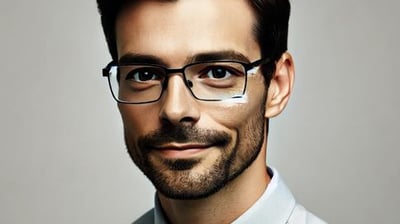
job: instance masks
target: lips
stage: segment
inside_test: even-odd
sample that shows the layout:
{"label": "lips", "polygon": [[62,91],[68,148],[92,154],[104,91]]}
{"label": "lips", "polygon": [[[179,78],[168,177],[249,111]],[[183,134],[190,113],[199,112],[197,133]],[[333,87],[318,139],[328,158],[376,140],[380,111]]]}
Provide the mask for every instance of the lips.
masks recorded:
{"label": "lips", "polygon": [[154,149],[165,157],[170,158],[181,159],[193,157],[207,150],[207,149],[211,147],[211,145],[199,144],[165,144],[160,146],[154,147]]}
{"label": "lips", "polygon": [[210,147],[210,145],[206,144],[194,144],[190,143],[192,144],[165,144],[160,146],[154,147],[155,149],[160,150],[181,150],[198,149],[202,149]]}

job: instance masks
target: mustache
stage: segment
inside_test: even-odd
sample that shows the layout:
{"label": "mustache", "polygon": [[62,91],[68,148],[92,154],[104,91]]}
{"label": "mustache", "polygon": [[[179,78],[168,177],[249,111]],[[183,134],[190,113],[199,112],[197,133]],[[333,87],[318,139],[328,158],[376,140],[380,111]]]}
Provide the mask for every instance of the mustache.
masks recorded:
{"label": "mustache", "polygon": [[232,138],[228,133],[222,131],[210,130],[212,129],[197,128],[190,126],[182,126],[163,126],[159,129],[152,132],[144,136],[138,138],[138,144],[139,148],[144,149],[150,149],[166,144],[174,142],[175,143],[196,143],[209,145],[224,146],[228,145]]}

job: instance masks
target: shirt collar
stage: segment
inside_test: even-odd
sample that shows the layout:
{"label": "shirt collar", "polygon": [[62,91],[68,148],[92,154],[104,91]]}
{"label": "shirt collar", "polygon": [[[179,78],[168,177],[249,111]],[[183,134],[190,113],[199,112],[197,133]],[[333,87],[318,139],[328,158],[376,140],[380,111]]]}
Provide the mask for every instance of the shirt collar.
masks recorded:
{"label": "shirt collar", "polygon": [[[280,177],[278,172],[274,169],[268,167],[268,172],[272,178],[267,188],[261,197],[244,213],[233,222],[233,224],[258,223],[262,220],[262,223],[287,223],[288,220],[294,209],[296,205],[295,199],[283,181]],[[156,195],[155,197],[154,220],[154,224],[168,224],[165,220],[163,212],[159,201]]]}

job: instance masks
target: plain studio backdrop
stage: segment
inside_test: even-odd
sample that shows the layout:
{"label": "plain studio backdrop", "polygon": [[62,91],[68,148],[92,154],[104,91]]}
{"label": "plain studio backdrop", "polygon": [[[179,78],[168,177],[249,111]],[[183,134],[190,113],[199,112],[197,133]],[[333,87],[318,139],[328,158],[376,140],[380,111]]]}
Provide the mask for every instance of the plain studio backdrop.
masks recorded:
{"label": "plain studio backdrop", "polygon": [[[95,1],[24,0],[20,1],[2,0],[0,4],[0,103],[0,223],[129,223],[153,205],[154,188],[132,163],[123,144],[122,123],[115,103],[112,99],[105,79],[101,77],[101,69],[110,59],[102,31]],[[289,39],[289,48],[295,59],[297,71],[294,93],[285,112],[271,121],[268,163],[277,168],[300,202],[319,216],[331,223],[399,223],[400,185],[399,120],[400,108],[399,42],[400,2],[395,0],[374,1],[370,0],[293,0]]]}

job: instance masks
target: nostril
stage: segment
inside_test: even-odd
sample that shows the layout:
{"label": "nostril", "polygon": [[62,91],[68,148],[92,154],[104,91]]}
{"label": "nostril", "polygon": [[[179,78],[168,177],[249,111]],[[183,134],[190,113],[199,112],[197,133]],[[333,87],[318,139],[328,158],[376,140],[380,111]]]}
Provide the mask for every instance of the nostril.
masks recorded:
{"label": "nostril", "polygon": [[163,118],[161,118],[161,123],[162,121],[163,126],[167,127],[171,127],[179,125],[185,125],[190,126],[197,121],[196,120],[196,119],[192,117],[187,116],[175,121],[165,117]]}
{"label": "nostril", "polygon": [[195,121],[195,119],[191,117],[184,117],[178,122],[183,123],[191,123]]}

